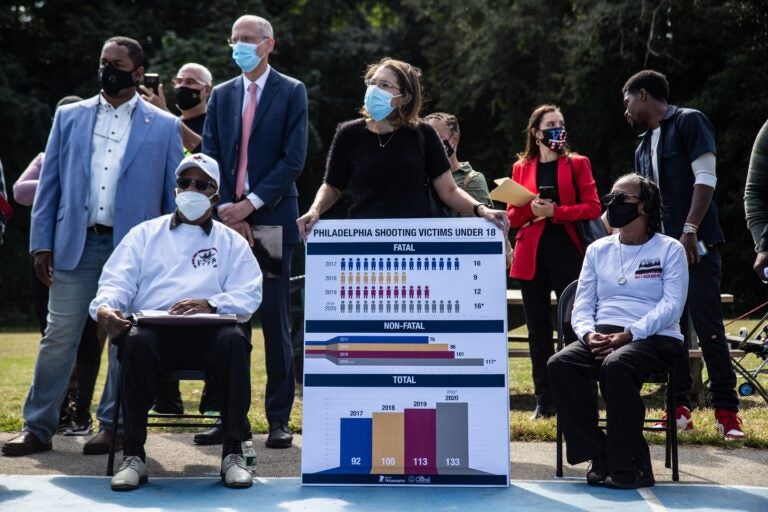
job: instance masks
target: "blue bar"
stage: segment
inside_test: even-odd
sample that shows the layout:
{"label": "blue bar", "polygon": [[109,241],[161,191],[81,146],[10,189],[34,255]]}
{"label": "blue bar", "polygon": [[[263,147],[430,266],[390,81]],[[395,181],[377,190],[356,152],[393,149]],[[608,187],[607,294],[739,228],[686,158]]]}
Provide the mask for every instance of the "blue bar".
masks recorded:
{"label": "blue bar", "polygon": [[420,374],[348,374],[344,375],[330,374],[304,374],[305,386],[328,387],[398,387],[402,388],[413,387],[505,387],[504,374],[488,375],[478,375],[432,374],[428,375]]}
{"label": "blue bar", "polygon": [[[462,242],[409,242],[405,243],[385,242],[377,242],[363,243],[359,242],[335,243],[311,242],[307,244],[307,255],[368,255],[373,254],[380,255],[390,255],[394,254],[406,256],[427,254],[434,255],[446,254],[451,255],[496,254],[504,254],[504,244],[500,241],[487,242],[466,241]],[[408,246],[408,250],[403,250],[402,246]]]}
{"label": "blue bar", "polygon": [[428,344],[429,336],[399,336],[395,337],[377,336],[338,336],[325,341],[305,341],[305,345],[312,346],[323,346],[340,343],[363,343],[406,344]]}
{"label": "blue bar", "polygon": [[369,474],[371,469],[372,461],[372,418],[340,418],[340,466],[346,469],[348,473],[355,474]]}
{"label": "blue bar", "polygon": [[426,320],[420,321],[344,320],[306,320],[305,325],[306,333],[343,332],[357,333],[362,332],[380,333],[385,332],[392,333],[505,333],[503,320],[432,321]]}

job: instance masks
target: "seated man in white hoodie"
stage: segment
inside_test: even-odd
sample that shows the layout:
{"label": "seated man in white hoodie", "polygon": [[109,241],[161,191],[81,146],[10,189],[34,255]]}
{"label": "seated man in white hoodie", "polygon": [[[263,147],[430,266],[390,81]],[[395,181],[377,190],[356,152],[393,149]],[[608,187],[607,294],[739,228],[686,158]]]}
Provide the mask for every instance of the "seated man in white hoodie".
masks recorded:
{"label": "seated man in white hoodie", "polygon": [[[218,203],[219,169],[215,160],[202,154],[186,157],[177,168],[176,212],[137,225],[120,242],[103,268],[96,296],[89,307],[91,316],[104,326],[111,340],[119,346],[123,377],[122,389],[125,433],[123,464],[110,483],[113,490],[131,490],[148,481],[144,449],[148,409],[152,408],[155,376],[165,371],[177,369],[202,369],[220,390],[222,419],[225,436],[222,453],[221,478],[227,487],[251,487],[253,478],[246,468],[241,448],[250,400],[250,341],[239,323],[246,322],[260,305],[262,294],[262,273],[245,239],[233,230],[212,219],[212,209]],[[238,324],[182,326],[176,325],[133,325],[126,317],[140,310],[166,310],[172,315],[188,315],[198,313],[237,314]]]}

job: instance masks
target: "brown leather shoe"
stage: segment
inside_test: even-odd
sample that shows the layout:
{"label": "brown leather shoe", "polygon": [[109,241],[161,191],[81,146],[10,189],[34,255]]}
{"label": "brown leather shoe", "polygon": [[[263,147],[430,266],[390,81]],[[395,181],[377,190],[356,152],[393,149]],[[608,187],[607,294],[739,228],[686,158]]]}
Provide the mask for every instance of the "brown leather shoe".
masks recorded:
{"label": "brown leather shoe", "polygon": [[3,455],[10,456],[22,456],[38,452],[48,451],[52,449],[52,443],[42,443],[36,435],[27,431],[22,431],[20,434],[7,441],[2,448]]}
{"label": "brown leather shoe", "polygon": [[[83,446],[83,455],[95,455],[108,454],[109,452],[110,441],[112,433],[112,429],[103,429]],[[118,432],[117,435],[115,451],[121,451],[123,448],[124,437],[122,432]]]}

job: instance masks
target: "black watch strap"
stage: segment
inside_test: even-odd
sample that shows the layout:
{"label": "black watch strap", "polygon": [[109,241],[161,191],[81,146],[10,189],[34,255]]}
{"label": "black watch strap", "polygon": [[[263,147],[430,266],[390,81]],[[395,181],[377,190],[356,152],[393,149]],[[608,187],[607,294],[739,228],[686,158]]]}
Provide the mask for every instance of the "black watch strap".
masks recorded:
{"label": "black watch strap", "polygon": [[484,206],[483,203],[476,203],[473,207],[473,211],[475,216],[478,217],[480,216],[479,211],[479,207]]}

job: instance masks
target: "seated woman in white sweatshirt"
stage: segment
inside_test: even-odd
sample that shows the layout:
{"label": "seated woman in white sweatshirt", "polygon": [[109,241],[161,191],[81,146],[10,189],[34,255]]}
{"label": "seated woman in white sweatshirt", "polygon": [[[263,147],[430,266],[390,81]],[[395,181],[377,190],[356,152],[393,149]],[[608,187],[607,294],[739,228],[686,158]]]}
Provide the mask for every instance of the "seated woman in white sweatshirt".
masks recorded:
{"label": "seated woman in white sweatshirt", "polygon": [[[627,174],[617,180],[607,198],[607,215],[609,224],[618,229],[618,233],[596,241],[587,249],[578,284],[571,322],[579,341],[572,343],[549,359],[547,367],[554,403],[567,444],[567,459],[570,464],[593,461],[587,477],[588,484],[630,489],[654,485],[649,449],[642,432],[645,407],[639,393],[645,376],[669,369],[676,359],[687,355],[679,323],[687,293],[688,270],[684,247],[676,240],[661,234],[662,210],[660,194],[656,184],[636,174]],[[598,413],[593,384],[597,379],[606,405],[608,430],[605,434],[597,425]]]}

